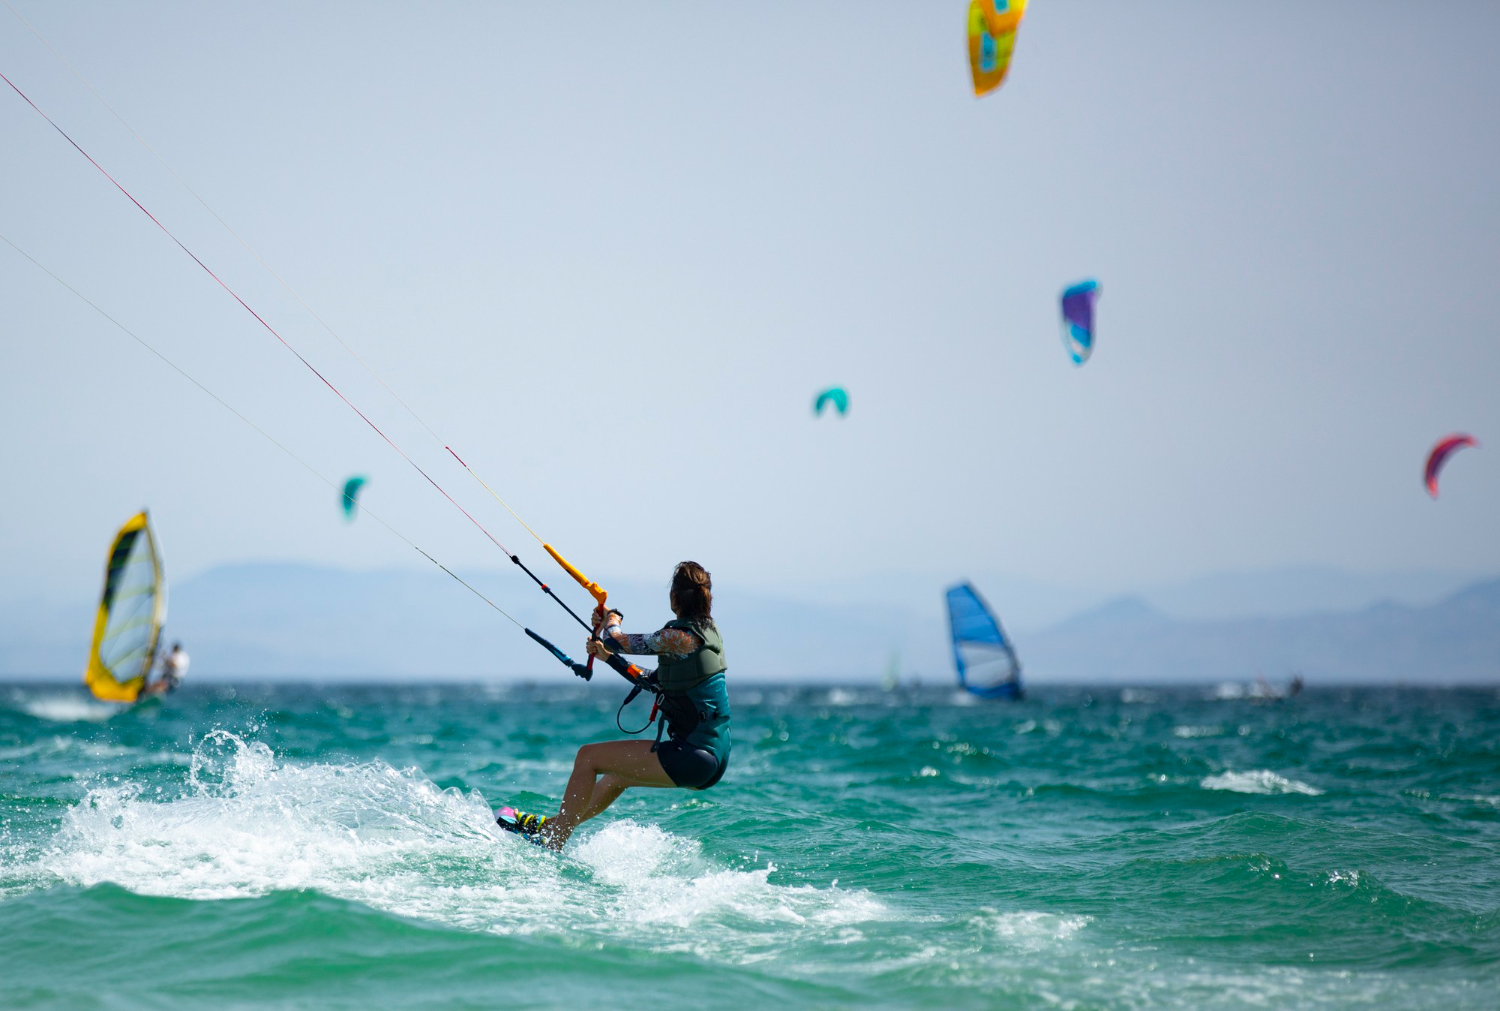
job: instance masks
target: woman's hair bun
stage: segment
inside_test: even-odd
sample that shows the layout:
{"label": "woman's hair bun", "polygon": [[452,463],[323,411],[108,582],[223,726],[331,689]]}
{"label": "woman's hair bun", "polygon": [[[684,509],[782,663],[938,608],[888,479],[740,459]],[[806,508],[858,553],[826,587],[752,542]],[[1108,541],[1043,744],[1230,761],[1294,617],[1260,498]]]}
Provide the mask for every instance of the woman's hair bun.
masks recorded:
{"label": "woman's hair bun", "polygon": [[691,620],[707,621],[711,624],[712,593],[711,574],[699,564],[693,561],[682,561],[675,567],[671,587],[671,597],[680,617]]}

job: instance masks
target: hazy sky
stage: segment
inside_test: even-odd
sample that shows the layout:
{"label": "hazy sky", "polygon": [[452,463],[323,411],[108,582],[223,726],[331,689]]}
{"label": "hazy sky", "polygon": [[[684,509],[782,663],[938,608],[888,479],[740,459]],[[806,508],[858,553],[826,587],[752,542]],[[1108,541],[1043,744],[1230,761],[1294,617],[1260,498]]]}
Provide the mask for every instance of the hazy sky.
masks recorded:
{"label": "hazy sky", "polygon": [[[1498,5],[1137,3],[1034,1],[1022,27],[1009,83],[983,101],[972,98],[964,55],[964,1],[769,3],[81,4],[10,0],[168,162],[542,534],[594,572],[649,578],[692,556],[726,580],[763,588],[820,574],[1007,572],[1066,585],[1123,588],[1230,568],[1320,563],[1358,568],[1500,569],[1500,345],[1491,319],[1500,226]],[[177,577],[229,560],[299,559],[359,568],[426,563],[374,522],[342,523],[335,494],[17,255],[0,244],[0,594],[94,595],[109,535],[134,509],[150,504]],[[443,561],[466,569],[504,564],[493,547],[12,92],[0,91],[0,230],[331,478],[367,474],[366,503]],[[9,12],[0,7],[0,67],[509,546],[539,559],[537,547]],[[1060,288],[1087,275],[1103,283],[1098,352],[1081,370],[1063,352],[1056,316]],[[1437,504],[1420,487],[1426,448],[1455,429],[1488,443],[1453,459]],[[812,395],[835,382],[850,390],[849,417],[812,419]]]}

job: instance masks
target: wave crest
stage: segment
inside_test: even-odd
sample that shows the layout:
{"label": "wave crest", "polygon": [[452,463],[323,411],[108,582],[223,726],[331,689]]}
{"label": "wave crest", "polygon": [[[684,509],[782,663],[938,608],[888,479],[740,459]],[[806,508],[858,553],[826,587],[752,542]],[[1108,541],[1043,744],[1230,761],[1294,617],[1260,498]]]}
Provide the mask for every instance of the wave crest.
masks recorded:
{"label": "wave crest", "polygon": [[1324,791],[1297,780],[1288,778],[1267,770],[1255,770],[1247,772],[1227,771],[1221,774],[1206,777],[1199,782],[1203,789],[1263,795],[1297,794],[1311,796],[1323,795]]}

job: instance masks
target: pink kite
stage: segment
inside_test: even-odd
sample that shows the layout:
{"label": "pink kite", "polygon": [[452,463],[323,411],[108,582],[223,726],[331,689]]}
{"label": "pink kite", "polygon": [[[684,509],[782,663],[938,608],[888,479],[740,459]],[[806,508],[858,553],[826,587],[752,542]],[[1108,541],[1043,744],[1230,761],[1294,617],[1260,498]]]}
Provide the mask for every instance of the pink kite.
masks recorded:
{"label": "pink kite", "polygon": [[1434,499],[1438,497],[1438,476],[1450,456],[1459,449],[1468,446],[1478,447],[1477,440],[1466,434],[1455,434],[1440,440],[1429,453],[1425,468],[1425,482],[1428,492]]}

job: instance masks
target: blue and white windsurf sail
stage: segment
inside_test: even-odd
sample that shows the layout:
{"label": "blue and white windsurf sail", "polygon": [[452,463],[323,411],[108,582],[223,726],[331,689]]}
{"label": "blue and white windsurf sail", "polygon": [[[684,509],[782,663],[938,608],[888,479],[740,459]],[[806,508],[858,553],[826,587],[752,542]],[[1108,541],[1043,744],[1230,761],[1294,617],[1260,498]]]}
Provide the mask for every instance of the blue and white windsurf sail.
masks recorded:
{"label": "blue and white windsurf sail", "polygon": [[960,686],[978,696],[989,698],[1017,698],[1021,696],[1020,663],[1014,648],[989,608],[971,585],[964,583],[949,589],[946,593],[956,669]]}

